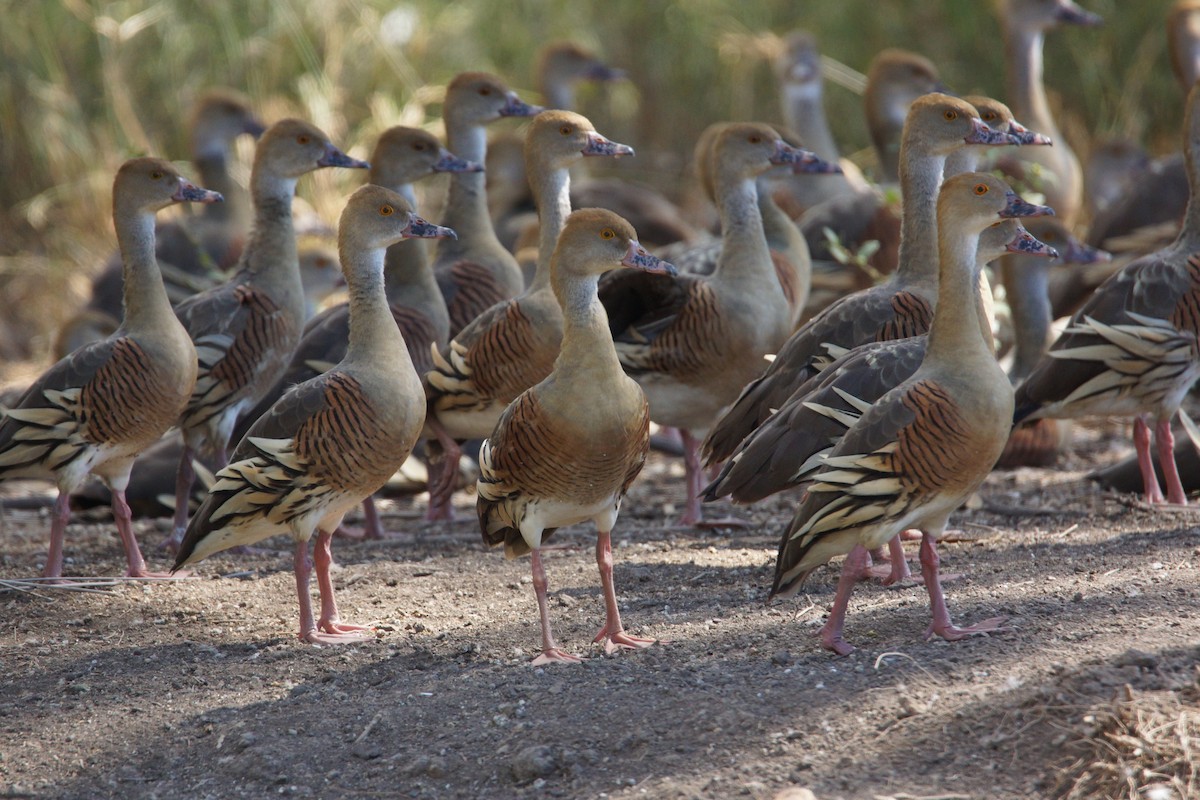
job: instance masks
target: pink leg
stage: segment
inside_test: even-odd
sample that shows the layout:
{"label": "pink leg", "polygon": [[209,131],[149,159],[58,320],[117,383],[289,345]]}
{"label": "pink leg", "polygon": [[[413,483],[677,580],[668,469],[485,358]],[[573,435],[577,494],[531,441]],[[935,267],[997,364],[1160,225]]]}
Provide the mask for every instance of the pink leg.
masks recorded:
{"label": "pink leg", "polygon": [[596,546],[596,559],[601,579],[605,603],[606,617],[605,623],[593,640],[594,644],[605,640],[605,652],[610,654],[619,648],[638,649],[650,646],[656,640],[639,637],[635,637],[625,633],[620,617],[615,591],[613,576],[613,561],[611,547],[611,537],[609,532],[600,531]]}
{"label": "pink leg", "polygon": [[334,531],[333,535],[342,538],[357,540],[381,540],[387,537],[383,527],[372,495],[362,500],[362,508],[364,519],[362,530],[348,529],[344,523]]}
{"label": "pink leg", "polygon": [[452,497],[458,479],[461,448],[458,443],[434,417],[427,421],[443,451],[441,459],[431,464],[429,487],[430,499],[425,519],[429,521],[444,520],[453,521],[455,516],[452,504]]}
{"label": "pink leg", "polygon": [[[883,585],[890,586],[911,577],[903,546],[902,537],[899,535],[888,541],[888,553],[885,557],[881,547],[869,551],[861,578],[863,580],[879,579]],[[887,562],[886,567],[883,562]]]}
{"label": "pink leg", "polygon": [[54,504],[51,524],[50,543],[46,561],[42,574],[46,578],[58,578],[62,576],[65,529],[70,517],[69,492],[60,490]]}
{"label": "pink leg", "polygon": [[1139,416],[1134,421],[1133,437],[1137,455],[1137,460],[1143,479],[1146,502],[1153,504],[1165,502],[1163,497],[1154,468],[1150,451],[1151,439],[1151,434],[1145,419]]}
{"label": "pink leg", "polygon": [[949,641],[959,640],[969,635],[1006,631],[1011,629],[1001,626],[1006,617],[990,618],[974,625],[961,628],[954,626],[950,617],[941,586],[939,573],[940,559],[936,549],[936,539],[932,534],[924,533],[920,549],[920,558],[926,586],[930,599],[932,621],[925,633],[926,640],[935,634]]}
{"label": "pink leg", "polygon": [[687,495],[685,512],[679,520],[679,525],[711,528],[722,527],[748,527],[750,523],[733,517],[711,520],[704,520],[700,500],[704,485],[705,474],[701,464],[700,453],[701,442],[691,435],[689,430],[679,429],[684,451]]}
{"label": "pink leg", "polygon": [[116,526],[126,554],[128,565],[125,575],[129,577],[148,578],[163,578],[182,577],[186,576],[186,572],[174,574],[148,571],[132,528],[132,515],[123,490],[112,490],[112,509]]}
{"label": "pink leg", "polygon": [[852,652],[855,648],[844,640],[843,635],[844,624],[850,596],[866,566],[869,555],[864,546],[858,545],[853,548],[845,560],[838,584],[833,605],[826,623],[820,631],[821,645],[841,656],[845,656]]}
{"label": "pink leg", "polygon": [[1170,418],[1159,418],[1156,424],[1155,433],[1155,442],[1158,452],[1158,457],[1167,489],[1167,502],[1180,505],[1187,505],[1187,498],[1180,479],[1174,453],[1175,440],[1171,429]]}
{"label": "pink leg", "polygon": [[312,561],[308,554],[308,541],[300,541],[295,544],[294,557],[294,569],[300,612],[300,619],[299,640],[307,642],[313,642],[315,637],[321,637],[317,631],[310,594],[310,580],[312,569]]}
{"label": "pink leg", "polygon": [[899,535],[889,540],[890,573],[882,579],[883,585],[890,586],[911,578],[911,574],[904,549],[902,539]]}
{"label": "pink leg", "polygon": [[536,666],[553,663],[579,663],[582,659],[558,648],[554,641],[549,620],[546,595],[548,584],[541,558],[541,554],[539,548],[533,548],[532,553],[532,579],[539,610],[542,639],[542,653],[531,662],[531,666]]}
{"label": "pink leg", "polygon": [[190,495],[195,477],[193,463],[194,451],[186,442],[183,446],[177,471],[175,491],[175,504],[172,534],[160,545],[172,553],[177,553],[185,535],[188,525]]}
{"label": "pink leg", "polygon": [[679,429],[684,451],[685,475],[687,496],[685,510],[679,521],[681,525],[697,525],[702,519],[702,512],[699,498],[703,473],[699,456],[699,443],[687,429]]}
{"label": "pink leg", "polygon": [[313,563],[308,554],[308,544],[305,540],[296,543],[294,554],[294,568],[300,611],[300,619],[299,640],[315,644],[337,644],[364,640],[364,636],[352,634],[330,634],[318,630],[314,617],[310,591],[310,579],[313,568]]}
{"label": "pink leg", "polygon": [[371,627],[345,623],[340,620],[330,573],[332,561],[331,547],[332,533],[319,530],[314,547],[314,558],[321,604],[321,614],[317,624],[317,630],[329,635],[332,639],[324,639],[323,643],[338,643],[360,641],[372,638]]}

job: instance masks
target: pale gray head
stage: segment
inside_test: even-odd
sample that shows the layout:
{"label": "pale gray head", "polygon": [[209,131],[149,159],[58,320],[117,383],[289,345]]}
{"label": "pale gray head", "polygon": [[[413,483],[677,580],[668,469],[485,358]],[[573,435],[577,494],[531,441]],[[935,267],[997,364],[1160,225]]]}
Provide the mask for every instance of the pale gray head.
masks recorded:
{"label": "pale gray head", "polygon": [[398,193],[380,186],[369,184],[358,188],[348,200],[340,219],[338,232],[339,250],[345,263],[347,246],[370,250],[381,250],[403,239],[412,238],[457,238],[453,230],[432,224],[413,213],[407,201]]}
{"label": "pale gray head", "polygon": [[525,103],[499,78],[491,74],[479,72],[465,72],[456,76],[447,87],[444,114],[448,122],[467,125],[483,125],[505,116],[526,117],[533,116],[542,111],[541,107]]}
{"label": "pale gray head", "polygon": [[371,167],[370,182],[390,188],[413,183],[438,172],[482,172],[482,165],[456,157],[442,146],[434,135],[421,129],[403,126],[394,126],[384,131],[377,142],[370,159]]}
{"label": "pale gray head", "polygon": [[555,274],[596,275],[624,266],[648,272],[676,275],[674,266],[652,255],[638,242],[635,230],[624,218],[608,209],[579,209],[569,215],[554,252],[553,267]]}
{"label": "pale gray head", "polygon": [[565,167],[584,156],[611,156],[634,155],[633,147],[614,142],[599,134],[587,118],[577,113],[561,110],[547,110],[537,115],[531,124],[525,137],[524,150],[526,163],[544,163],[552,167]]}
{"label": "pale gray head", "polygon": [[1009,29],[1018,29],[1043,32],[1064,24],[1087,26],[1096,26],[1103,23],[1102,17],[1086,10],[1071,0],[998,0],[997,4],[1000,15]]}
{"label": "pale gray head", "polygon": [[911,147],[918,143],[927,151],[946,156],[963,145],[992,145],[1019,144],[1018,138],[1010,134],[991,129],[977,115],[975,107],[963,99],[939,93],[932,93],[917,99],[910,107],[904,129],[903,142],[906,147]]}
{"label": "pale gray head", "polygon": [[970,172],[947,179],[940,189],[938,201],[938,218],[939,232],[953,224],[964,225],[966,230],[980,233],[1001,219],[1054,215],[1049,207],[1029,203],[1020,198],[1004,180],[986,173]]}
{"label": "pale gray head", "polygon": [[576,82],[581,81],[609,81],[623,79],[625,75],[624,71],[609,66],[593,52],[579,44],[571,41],[561,41],[548,44],[542,49],[539,59],[538,74],[543,82],[552,81]]}
{"label": "pale gray head", "polygon": [[126,208],[149,212],[154,212],[178,202],[196,202],[207,203],[218,202],[223,199],[219,193],[206,190],[196,186],[184,178],[171,162],[156,158],[137,158],[126,161],[119,169],[114,180],[113,191],[114,209]]}
{"label": "pale gray head", "polygon": [[[775,129],[763,123],[739,122],[719,124],[704,133],[696,151],[700,155],[706,141],[712,141],[709,157],[712,161],[713,181],[721,174],[740,179],[758,176],[775,166],[788,165],[798,172],[831,173],[841,172],[839,167],[822,160],[810,151],[788,145]],[[701,170],[702,181],[706,179]]]}
{"label": "pale gray head", "polygon": [[1015,119],[1011,110],[1006,104],[994,98],[980,95],[969,95],[961,98],[974,106],[980,119],[994,131],[1011,135],[1019,140],[1018,144],[1035,145],[1050,145],[1053,141],[1045,135],[1031,131],[1023,126]]}
{"label": "pale gray head", "polygon": [[369,163],[348,156],[335,146],[319,128],[305,121],[297,119],[284,119],[269,127],[258,143],[255,158],[255,167],[260,170],[264,167],[279,178],[296,179],[321,167],[369,168]]}
{"label": "pale gray head", "polygon": [[254,113],[247,98],[240,93],[225,89],[213,89],[201,96],[194,106],[190,125],[192,150],[197,157],[222,156],[228,153],[237,137],[247,134],[257,139],[265,130],[265,126]]}

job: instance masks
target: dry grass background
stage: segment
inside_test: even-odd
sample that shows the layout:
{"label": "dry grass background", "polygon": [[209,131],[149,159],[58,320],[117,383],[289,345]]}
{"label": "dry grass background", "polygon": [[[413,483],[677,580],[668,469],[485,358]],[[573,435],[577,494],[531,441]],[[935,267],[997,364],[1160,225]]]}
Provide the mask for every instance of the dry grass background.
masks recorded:
{"label": "dry grass background", "polygon": [[[826,56],[863,71],[875,51],[888,45],[914,49],[936,60],[948,84],[960,91],[1003,92],[1001,43],[991,4],[980,0],[796,2],[792,0],[615,0],[606,4],[574,0],[459,0],[252,0],[236,1],[155,0],[7,2],[0,37],[4,79],[0,86],[0,280],[12,335],[29,343],[25,351],[37,358],[47,350],[46,331],[82,301],[88,277],[113,245],[108,204],[111,175],[123,159],[146,152],[182,161],[188,155],[182,122],[192,99],[210,85],[232,86],[247,92],[267,121],[291,114],[308,117],[359,156],[367,154],[379,130],[398,123],[438,126],[440,89],[457,72],[468,69],[494,70],[532,97],[532,66],[539,44],[555,38],[575,38],[629,71],[631,81],[583,93],[582,107],[608,135],[636,145],[640,156],[625,169],[675,194],[695,137],[706,124],[722,118],[779,118],[769,62],[775,35],[801,26],[818,33]],[[1174,146],[1182,98],[1167,67],[1163,21],[1169,0],[1119,4],[1114,0],[1084,0],[1109,21],[1101,30],[1059,30],[1047,42],[1047,76],[1061,96],[1067,134],[1085,151],[1092,136],[1134,135],[1160,151]],[[860,98],[845,88],[829,86],[827,104],[836,136],[849,153],[866,150]],[[325,220],[335,220],[343,197],[360,176],[328,172],[302,182],[301,194]]]}

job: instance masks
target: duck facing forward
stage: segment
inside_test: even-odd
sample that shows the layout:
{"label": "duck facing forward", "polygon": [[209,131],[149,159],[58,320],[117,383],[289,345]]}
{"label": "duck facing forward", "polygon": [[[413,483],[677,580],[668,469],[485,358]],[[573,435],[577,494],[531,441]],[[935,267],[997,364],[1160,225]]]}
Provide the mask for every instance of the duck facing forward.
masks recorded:
{"label": "duck facing forward", "polygon": [[556,647],[551,631],[546,604],[547,583],[539,547],[560,527],[592,519],[598,528],[596,557],[605,596],[606,622],[593,641],[605,641],[606,650],[647,647],[654,641],[625,634],[619,614],[612,576],[611,534],[624,494],[643,466],[649,445],[649,413],[646,398],[638,384],[624,374],[609,332],[607,315],[596,294],[600,274],[622,266],[658,273],[674,274],[674,267],[647,253],[638,242],[633,228],[622,218],[607,210],[585,209],[570,214],[554,252],[551,281],[563,314],[563,343],[552,373],[511,403],[481,450],[477,510],[484,541],[491,546],[503,544],[509,558],[531,551],[533,580],[541,621],[542,651],[532,664],[579,662],[579,658]]}

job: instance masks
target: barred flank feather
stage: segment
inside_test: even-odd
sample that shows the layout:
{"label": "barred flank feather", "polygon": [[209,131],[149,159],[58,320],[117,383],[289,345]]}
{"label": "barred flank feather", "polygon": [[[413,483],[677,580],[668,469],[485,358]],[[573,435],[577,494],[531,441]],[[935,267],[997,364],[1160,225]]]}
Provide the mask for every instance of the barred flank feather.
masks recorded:
{"label": "barred flank feather", "polygon": [[438,278],[446,299],[450,322],[450,337],[455,336],[490,307],[509,298],[509,294],[489,269],[483,265],[468,261],[461,261],[454,264],[445,275]]}

